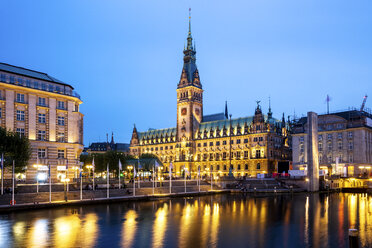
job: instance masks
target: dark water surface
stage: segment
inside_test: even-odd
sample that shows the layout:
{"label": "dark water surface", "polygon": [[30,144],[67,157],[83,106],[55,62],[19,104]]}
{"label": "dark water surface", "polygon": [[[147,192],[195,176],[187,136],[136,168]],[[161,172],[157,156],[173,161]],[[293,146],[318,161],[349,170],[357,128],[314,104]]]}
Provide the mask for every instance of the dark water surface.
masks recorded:
{"label": "dark water surface", "polygon": [[285,195],[261,197],[245,196],[238,194],[231,195],[227,194],[192,198],[180,198],[149,202],[117,203],[113,204],[63,208],[14,213],[0,216],[0,247],[187,247],[348,247],[348,228],[353,227],[360,229],[360,239],[363,247],[372,247],[372,197],[365,194],[317,194],[309,195],[305,194]]}

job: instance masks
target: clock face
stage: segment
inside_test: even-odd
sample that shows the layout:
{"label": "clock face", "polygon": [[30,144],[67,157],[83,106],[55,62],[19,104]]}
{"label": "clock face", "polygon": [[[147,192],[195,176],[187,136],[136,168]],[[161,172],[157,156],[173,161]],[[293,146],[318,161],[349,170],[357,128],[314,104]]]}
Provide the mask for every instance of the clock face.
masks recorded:
{"label": "clock face", "polygon": [[187,113],[187,108],[182,108],[181,111],[181,115],[186,115]]}

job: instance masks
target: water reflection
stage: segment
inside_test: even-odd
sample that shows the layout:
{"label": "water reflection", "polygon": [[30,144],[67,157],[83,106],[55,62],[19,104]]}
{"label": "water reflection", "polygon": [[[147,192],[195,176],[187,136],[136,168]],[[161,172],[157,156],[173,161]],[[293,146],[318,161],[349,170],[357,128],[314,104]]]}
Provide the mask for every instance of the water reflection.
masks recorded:
{"label": "water reflection", "polygon": [[168,205],[164,203],[164,206],[158,209],[155,215],[156,217],[153,227],[153,242],[152,240],[153,247],[157,248],[159,247],[163,247],[164,238],[167,227],[167,225]]}
{"label": "water reflection", "polygon": [[134,240],[135,235],[137,230],[137,222],[136,217],[137,219],[137,214],[134,210],[130,210],[126,212],[125,219],[123,223],[122,234],[122,240],[121,242],[123,247],[132,247]]}
{"label": "water reflection", "polygon": [[12,214],[4,216],[0,215],[0,247],[14,246],[19,247],[136,247],[144,246],[161,247],[273,247],[277,246],[294,247],[345,247],[348,243],[347,230],[352,227],[359,229],[361,244],[365,247],[372,247],[372,197],[365,194],[299,194],[294,196],[282,195],[271,197],[259,197],[236,195],[222,195],[185,199],[175,199],[158,202],[124,203],[107,205],[87,206],[76,212],[69,209],[42,210]]}

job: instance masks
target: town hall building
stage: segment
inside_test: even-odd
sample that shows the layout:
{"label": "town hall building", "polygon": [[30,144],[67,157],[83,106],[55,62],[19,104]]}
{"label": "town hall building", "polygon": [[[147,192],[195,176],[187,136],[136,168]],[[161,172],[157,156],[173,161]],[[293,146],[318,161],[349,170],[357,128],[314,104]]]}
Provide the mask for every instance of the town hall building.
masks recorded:
{"label": "town hall building", "polygon": [[157,156],[162,164],[164,174],[169,172],[171,162],[173,166],[172,171],[173,175],[182,176],[184,168],[192,177],[196,177],[199,167],[202,175],[226,176],[231,175],[238,177],[281,172],[282,165],[288,169],[291,154],[288,123],[283,116],[282,120],[274,119],[270,106],[268,113],[264,115],[258,100],[253,116],[232,119],[228,114],[226,104],[225,113],[210,115],[203,115],[203,89],[196,63],[196,52],[191,33],[190,20],[186,48],[184,49],[183,68],[177,88],[177,122],[176,127],[164,129],[151,129],[141,133],[134,127],[130,144],[130,153],[136,157],[149,153]]}

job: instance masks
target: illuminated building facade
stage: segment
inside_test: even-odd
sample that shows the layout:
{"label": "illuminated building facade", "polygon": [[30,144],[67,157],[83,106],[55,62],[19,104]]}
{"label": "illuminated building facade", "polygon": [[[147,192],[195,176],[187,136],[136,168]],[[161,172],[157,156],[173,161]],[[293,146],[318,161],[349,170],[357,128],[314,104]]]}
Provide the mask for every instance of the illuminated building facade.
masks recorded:
{"label": "illuminated building facade", "polygon": [[190,22],[186,48],[184,50],[183,67],[180,80],[177,89],[177,125],[173,128],[155,130],[151,129],[145,132],[138,132],[134,126],[130,147],[131,154],[137,157],[145,153],[151,153],[157,156],[163,164],[165,172],[169,171],[170,161],[173,165],[173,172],[181,176],[184,165],[193,177],[195,176],[200,165],[201,174],[225,175],[244,176],[254,176],[259,173],[270,173],[277,172],[279,163],[288,163],[291,155],[289,144],[287,124],[283,115],[282,120],[274,119],[270,107],[268,114],[264,116],[258,101],[254,116],[233,119],[229,118],[226,105],[224,113],[216,114],[207,116],[203,115],[203,90],[196,64],[196,51],[192,41]]}
{"label": "illuminated building facade", "polygon": [[[337,112],[329,114],[319,115],[318,120],[318,154],[320,169],[324,170],[328,173],[334,174],[334,173],[347,176],[362,175],[367,175],[371,173],[372,165],[372,115],[368,112],[356,110],[349,110],[347,111]],[[307,118],[303,117],[295,121],[292,128],[293,133],[292,136],[293,165],[295,169],[306,169],[307,165],[307,137],[306,133],[307,129]]]}
{"label": "illuminated building facade", "polygon": [[32,153],[26,172],[26,180],[35,180],[37,172],[41,170],[45,174],[48,169],[48,164],[51,164],[51,173],[53,178],[63,174],[73,178],[80,154],[83,149],[83,114],[79,112],[79,106],[82,102],[79,95],[73,89],[73,87],[54,78],[45,73],[27,69],[3,63],[0,63],[0,126],[9,130],[16,132],[30,140]]}

